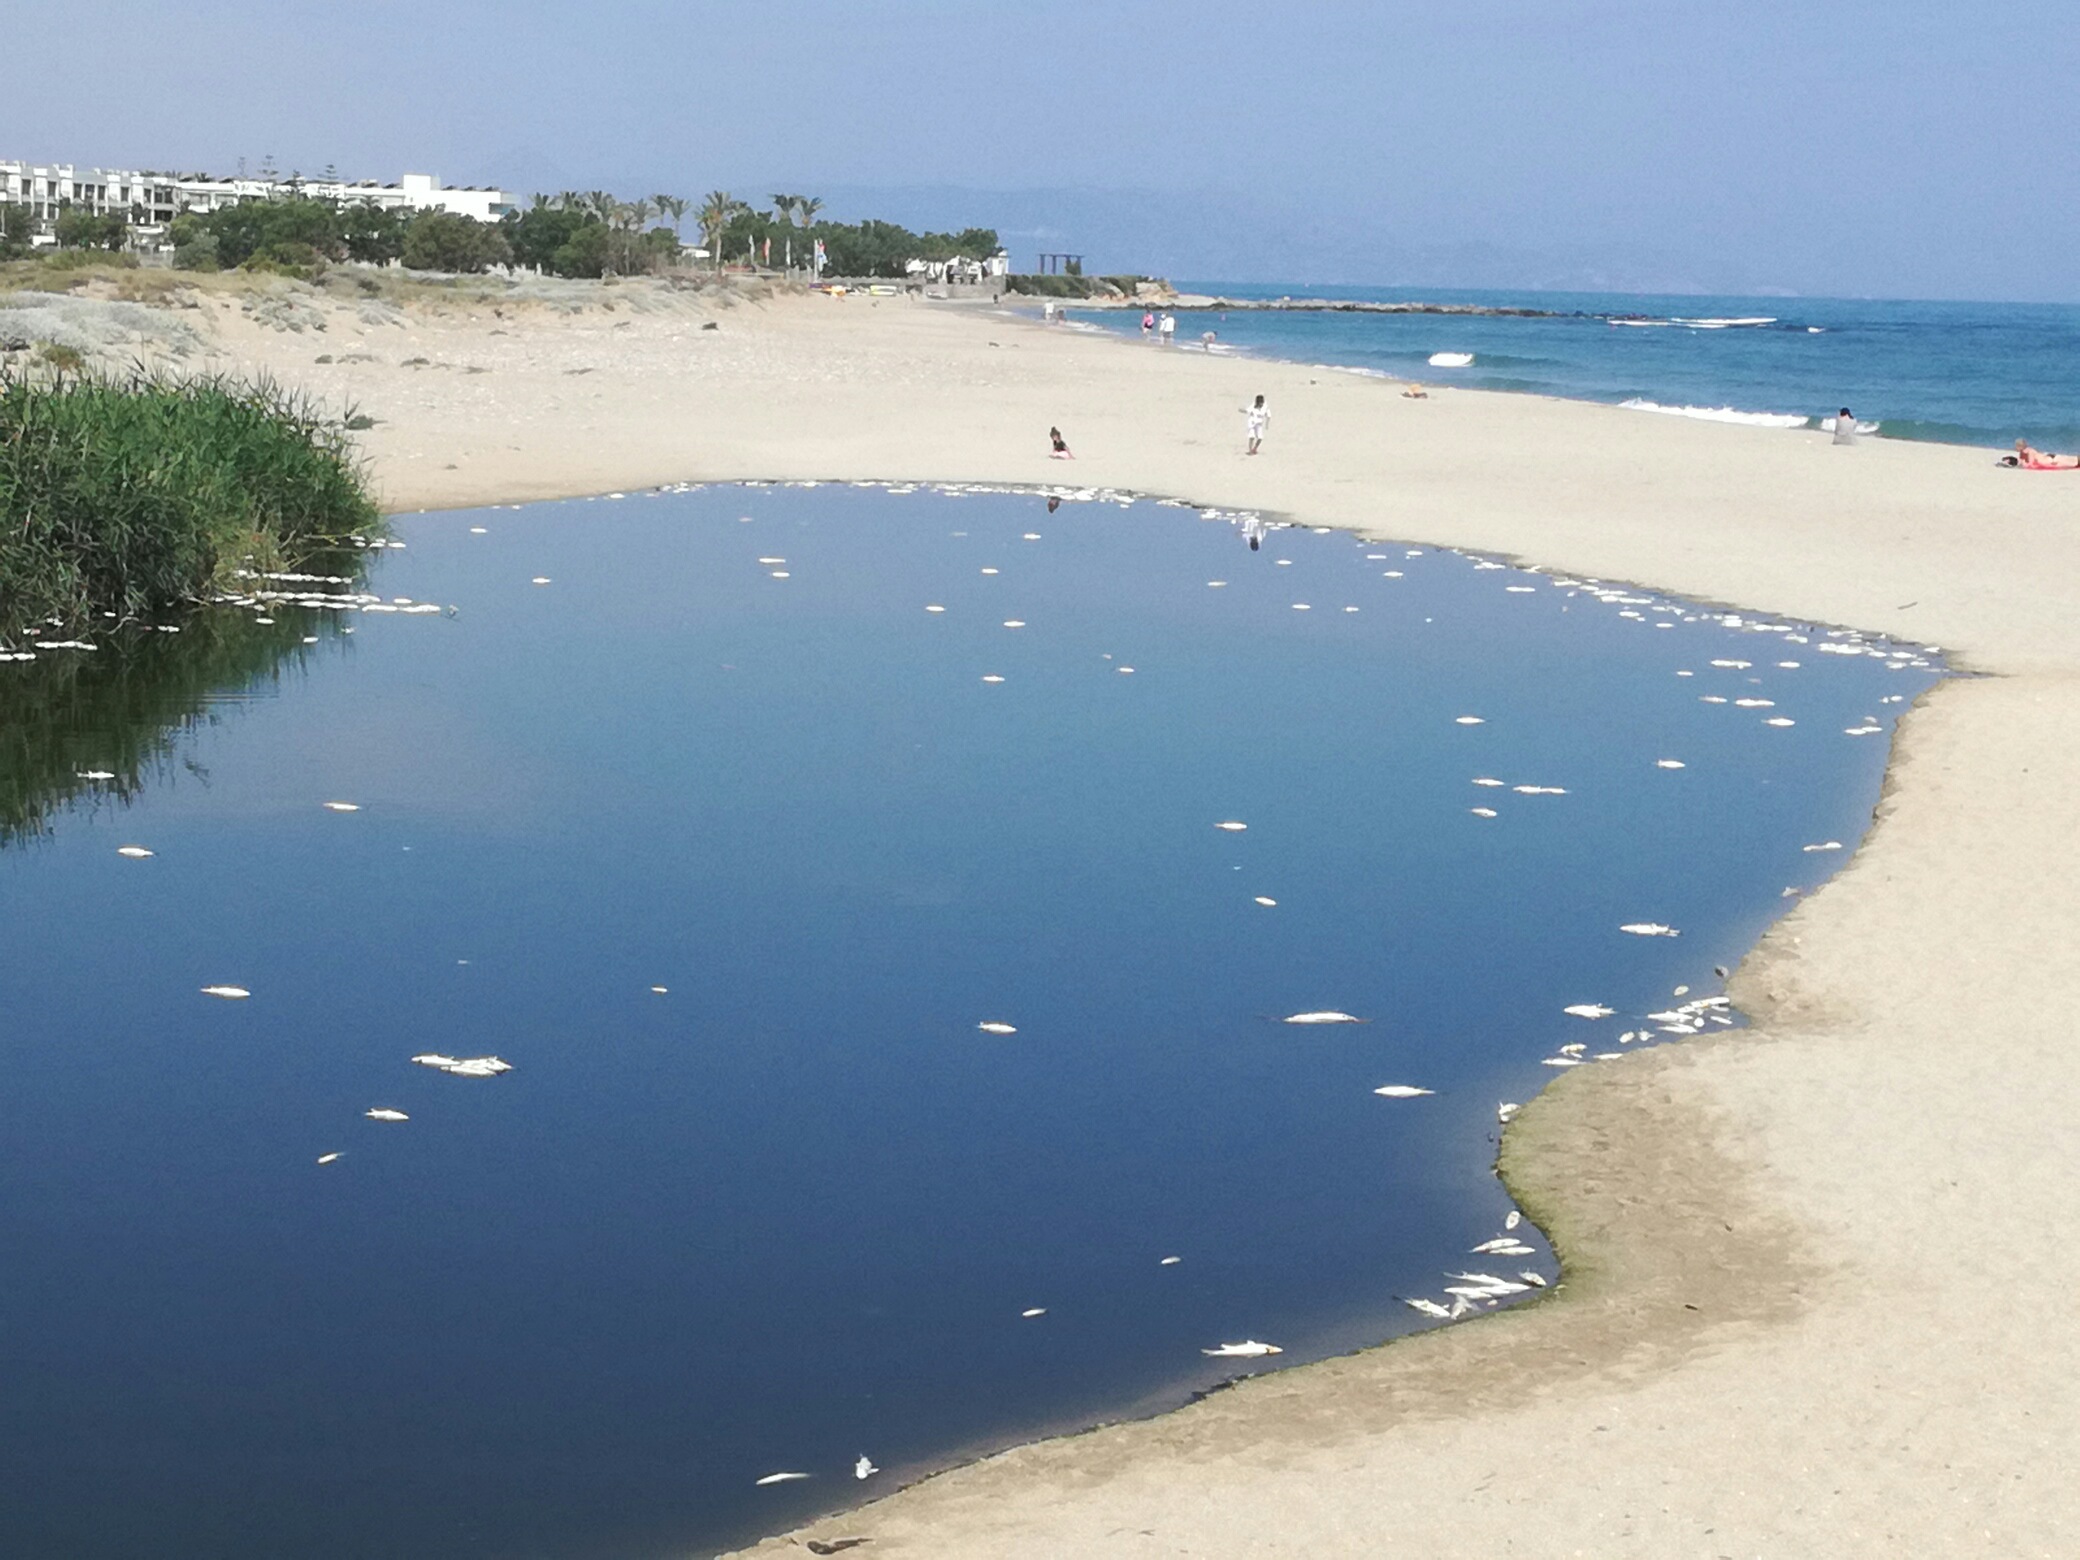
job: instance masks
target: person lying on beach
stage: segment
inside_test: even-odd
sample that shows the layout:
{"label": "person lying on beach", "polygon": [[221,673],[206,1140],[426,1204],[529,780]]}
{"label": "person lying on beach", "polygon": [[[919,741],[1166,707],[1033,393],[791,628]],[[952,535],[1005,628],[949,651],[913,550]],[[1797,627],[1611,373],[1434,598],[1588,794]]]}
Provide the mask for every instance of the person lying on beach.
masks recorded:
{"label": "person lying on beach", "polygon": [[2018,438],[2015,442],[2016,455],[2003,460],[2003,464],[2016,465],[2023,469],[2036,470],[2061,470],[2080,469],[2080,455],[2062,456],[2040,451],[2029,445],[2025,439]]}
{"label": "person lying on beach", "polygon": [[1402,393],[1404,398],[1417,399],[1428,399],[1428,393],[1420,383],[1411,382],[1407,385]]}
{"label": "person lying on beach", "polygon": [[1060,459],[1074,459],[1073,455],[1058,427],[1050,427],[1049,436],[1052,445],[1051,458]]}

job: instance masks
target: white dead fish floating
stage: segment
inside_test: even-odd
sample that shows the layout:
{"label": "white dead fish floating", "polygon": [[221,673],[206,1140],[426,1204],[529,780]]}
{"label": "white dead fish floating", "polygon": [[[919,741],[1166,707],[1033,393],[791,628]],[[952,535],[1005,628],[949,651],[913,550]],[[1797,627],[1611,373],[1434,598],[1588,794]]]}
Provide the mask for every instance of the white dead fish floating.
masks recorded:
{"label": "white dead fish floating", "polygon": [[1472,785],[1488,788],[1500,788],[1506,786],[1507,782],[1493,777],[1476,777],[1471,780]]}
{"label": "white dead fish floating", "polygon": [[533,578],[531,583],[537,586],[545,586],[552,583],[551,578],[539,576]]}
{"label": "white dead fish floating", "polygon": [[1767,725],[1778,728],[1788,728],[1795,725],[1795,721],[1785,717],[1770,717],[1763,722]]}
{"label": "white dead fish floating", "polygon": [[1463,715],[1455,718],[1455,724],[1466,726],[1473,726],[1486,723],[1483,717],[1468,715]]}
{"label": "white dead fish floating", "polygon": [[512,1064],[494,1056],[461,1059],[438,1053],[425,1053],[411,1057],[413,1063],[458,1076],[471,1077],[491,1077],[513,1070]]}
{"label": "white dead fish floating", "polygon": [[1215,1348],[1202,1349],[1202,1354],[1209,1357],[1252,1358],[1283,1353],[1281,1347],[1251,1339],[1236,1343],[1225,1343]]}
{"label": "white dead fish floating", "polygon": [[946,608],[942,605],[936,604],[928,604],[925,608],[926,612],[936,614],[945,612]]}
{"label": "white dead fish floating", "polygon": [[1622,932],[1639,936],[1662,937],[1676,937],[1681,935],[1678,930],[1660,923],[1625,923],[1618,928]]}
{"label": "white dead fish floating", "polygon": [[200,988],[202,994],[226,1000],[242,1000],[250,997],[251,993],[248,989],[233,985],[211,985]]}
{"label": "white dead fish floating", "polygon": [[1471,815],[1486,819],[1491,819],[1500,816],[1495,809],[1483,807],[1476,807],[1468,810]]}
{"label": "white dead fish floating", "polygon": [[351,813],[360,811],[360,804],[344,801],[328,801],[321,804],[325,810],[337,813]]}
{"label": "white dead fish floating", "polygon": [[382,1122],[403,1122],[410,1119],[407,1113],[390,1108],[373,1108],[363,1113],[367,1119]]}
{"label": "white dead fish floating", "polygon": [[1375,1088],[1372,1092],[1379,1096],[1398,1099],[1431,1096],[1436,1092],[1428,1088],[1406,1085],[1389,1085]]}
{"label": "white dead fish floating", "polygon": [[1241,832],[1247,829],[1247,824],[1240,821],[1229,820],[1220,822],[1214,825],[1218,830],[1229,832]]}
{"label": "white dead fish floating", "polygon": [[1802,852],[1809,853],[1835,851],[1844,848],[1841,842],[1833,840],[1820,843],[1803,845]]}
{"label": "white dead fish floating", "polygon": [[1520,1226],[1522,1219],[1521,1211],[1512,1209],[1506,1217],[1505,1222],[1505,1229],[1512,1232]]}
{"label": "white dead fish floating", "polygon": [[977,1024],[978,1030],[993,1035],[1007,1035],[1014,1034],[1018,1031],[1015,1026],[1001,1021],[984,1021]]}
{"label": "white dead fish floating", "polygon": [[795,1471],[783,1471],[763,1476],[755,1481],[755,1485],[759,1487],[776,1485],[788,1482],[810,1479],[811,1475],[807,1472]]}
{"label": "white dead fish floating", "polygon": [[1406,1298],[1403,1303],[1423,1314],[1439,1319],[1449,1319],[1452,1313],[1446,1307],[1426,1298]]}
{"label": "white dead fish floating", "polygon": [[1297,1013],[1284,1017],[1280,1022],[1298,1025],[1353,1024],[1370,1022],[1364,1019],[1335,1009]]}
{"label": "white dead fish floating", "polygon": [[1601,1019],[1612,1015],[1615,1010],[1603,1005],[1590,1003],[1571,1005],[1564,1008],[1563,1012],[1568,1015],[1591,1020]]}
{"label": "white dead fish floating", "polygon": [[1180,1263],[1182,1259],[1174,1255],[1165,1257],[1159,1260],[1159,1265],[1164,1266],[1176,1265]]}
{"label": "white dead fish floating", "polygon": [[1671,759],[1656,760],[1656,767],[1665,770],[1679,770],[1686,767],[1684,762]]}
{"label": "white dead fish floating", "polygon": [[1275,899],[1265,896],[1254,896],[1254,902],[1260,906],[1267,907],[1275,907],[1278,903]]}
{"label": "white dead fish floating", "polygon": [[331,1152],[317,1157],[316,1164],[320,1166],[328,1165],[337,1161],[343,1156],[341,1152]]}
{"label": "white dead fish floating", "polygon": [[92,782],[105,782],[116,778],[114,773],[106,770],[90,770],[76,773],[76,778]]}
{"label": "white dead fish floating", "polygon": [[854,1475],[856,1480],[863,1481],[882,1470],[873,1464],[867,1455],[861,1453],[854,1466]]}
{"label": "white dead fish floating", "polygon": [[1471,1254],[1495,1254],[1522,1244],[1513,1237],[1505,1236],[1495,1238],[1477,1245],[1469,1250]]}
{"label": "white dead fish floating", "polygon": [[155,853],[150,849],[136,845],[125,845],[117,848],[117,854],[130,859],[147,859],[153,857]]}
{"label": "white dead fish floating", "polygon": [[1003,676],[998,674],[986,674],[980,679],[986,684],[1002,684],[1005,680]]}
{"label": "white dead fish floating", "polygon": [[1518,1276],[1531,1287],[1542,1289],[1548,1287],[1547,1281],[1542,1275],[1530,1270],[1521,1270]]}
{"label": "white dead fish floating", "polygon": [[1033,1319],[1047,1315],[1047,1308],[1041,1307],[1024,1309],[1021,1313],[1022,1319]]}
{"label": "white dead fish floating", "polygon": [[1521,1105],[1516,1102],[1499,1102],[1497,1112],[1497,1119],[1499,1124],[1506,1125],[1511,1122],[1521,1109]]}

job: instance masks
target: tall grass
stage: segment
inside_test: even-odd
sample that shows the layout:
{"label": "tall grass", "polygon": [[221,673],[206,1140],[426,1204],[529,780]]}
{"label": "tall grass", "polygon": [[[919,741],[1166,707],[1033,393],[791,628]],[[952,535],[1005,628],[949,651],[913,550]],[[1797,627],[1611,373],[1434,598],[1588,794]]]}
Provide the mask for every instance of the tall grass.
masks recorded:
{"label": "tall grass", "polygon": [[312,400],[264,380],[43,375],[0,369],[0,639],[15,637],[34,624],[78,625],[92,617],[147,618],[208,597],[218,582],[250,559],[264,567],[297,565],[353,536],[377,532],[381,519],[341,419],[325,416]]}

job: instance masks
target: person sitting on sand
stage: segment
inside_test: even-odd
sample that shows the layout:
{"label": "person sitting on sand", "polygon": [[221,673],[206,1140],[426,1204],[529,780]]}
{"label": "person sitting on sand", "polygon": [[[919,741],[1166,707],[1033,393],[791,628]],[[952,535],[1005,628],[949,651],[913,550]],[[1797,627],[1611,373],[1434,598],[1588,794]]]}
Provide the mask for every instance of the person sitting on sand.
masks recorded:
{"label": "person sitting on sand", "polygon": [[1420,383],[1410,382],[1402,393],[1404,398],[1417,399],[1428,399],[1428,393]]}
{"label": "person sitting on sand", "polygon": [[1051,458],[1058,459],[1074,459],[1073,455],[1058,427],[1050,427],[1049,436],[1052,445]]}
{"label": "person sitting on sand", "polygon": [[2062,456],[2040,451],[2029,445],[2026,439],[2019,438],[2015,441],[2016,455],[2013,461],[2025,470],[2057,470],[2080,469],[2080,455]]}
{"label": "person sitting on sand", "polygon": [[1857,441],[1857,431],[1855,418],[1850,408],[1842,406],[1834,420],[1833,445],[1854,445]]}

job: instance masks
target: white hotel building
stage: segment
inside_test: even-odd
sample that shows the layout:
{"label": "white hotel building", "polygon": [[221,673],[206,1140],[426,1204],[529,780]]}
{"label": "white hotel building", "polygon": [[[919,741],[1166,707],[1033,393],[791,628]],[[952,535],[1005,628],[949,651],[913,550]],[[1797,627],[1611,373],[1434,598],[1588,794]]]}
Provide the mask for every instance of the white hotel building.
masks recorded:
{"label": "white hotel building", "polygon": [[369,203],[386,209],[445,210],[490,223],[514,208],[510,197],[498,188],[446,188],[435,175],[407,174],[395,185],[302,178],[214,178],[206,175],[78,168],[69,164],[46,165],[0,160],[0,202],[27,206],[33,214],[39,243],[55,243],[53,228],[60,211],[69,208],[100,215],[118,213],[131,218],[133,241],[156,248],[173,218],[184,212],[208,213],[246,200],[298,195],[346,204]]}

